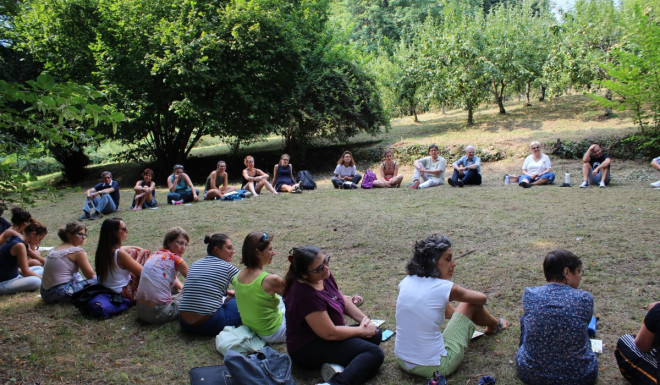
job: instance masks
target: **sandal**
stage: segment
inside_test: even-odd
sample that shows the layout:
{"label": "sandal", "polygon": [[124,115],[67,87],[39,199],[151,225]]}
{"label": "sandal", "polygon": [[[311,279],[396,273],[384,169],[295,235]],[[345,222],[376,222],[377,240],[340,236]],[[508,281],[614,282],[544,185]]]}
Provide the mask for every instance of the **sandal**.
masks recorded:
{"label": "sandal", "polygon": [[364,301],[363,297],[359,296],[360,295],[356,295],[351,297],[353,304],[357,307],[361,306],[364,302]]}
{"label": "sandal", "polygon": [[498,323],[495,329],[484,334],[491,336],[494,336],[498,334],[504,330],[510,327],[511,325],[507,320],[503,318],[498,318]]}

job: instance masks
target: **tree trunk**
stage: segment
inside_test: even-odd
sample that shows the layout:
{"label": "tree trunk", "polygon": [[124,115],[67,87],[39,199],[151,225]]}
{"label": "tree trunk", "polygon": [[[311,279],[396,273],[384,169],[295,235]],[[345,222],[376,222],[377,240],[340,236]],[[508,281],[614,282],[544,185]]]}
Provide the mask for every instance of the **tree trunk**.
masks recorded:
{"label": "tree trunk", "polygon": [[529,81],[526,84],[526,90],[525,94],[526,100],[526,105],[527,107],[532,106],[530,98],[530,93],[531,85]]}
{"label": "tree trunk", "polygon": [[545,98],[546,88],[544,85],[541,85],[540,89],[539,102],[543,102]]}
{"label": "tree trunk", "polygon": [[467,123],[468,126],[472,126],[474,124],[473,115],[473,107],[472,102],[468,102],[467,105],[468,114]]}
{"label": "tree trunk", "polygon": [[493,91],[497,101],[499,109],[499,114],[506,114],[506,111],[503,104],[503,94],[504,86],[503,82],[500,82],[500,87],[499,92],[496,82],[492,82],[493,86]]}
{"label": "tree trunk", "polygon": [[414,122],[417,123],[419,122],[418,117],[417,115],[415,106],[411,104],[411,111],[414,117]]}
{"label": "tree trunk", "polygon": [[[612,108],[610,107],[606,107],[604,117],[606,118],[610,118],[612,115]],[[612,92],[609,88],[608,90],[607,88],[605,96],[608,101],[612,101]]]}

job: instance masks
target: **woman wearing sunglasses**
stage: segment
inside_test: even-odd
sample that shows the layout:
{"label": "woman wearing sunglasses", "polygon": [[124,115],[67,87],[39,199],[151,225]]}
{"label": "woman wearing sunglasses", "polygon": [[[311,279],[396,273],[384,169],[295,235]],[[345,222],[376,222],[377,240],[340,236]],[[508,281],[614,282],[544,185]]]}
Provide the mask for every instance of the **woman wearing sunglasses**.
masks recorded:
{"label": "woman wearing sunglasses", "polygon": [[128,236],[128,228],[121,218],[115,217],[105,219],[101,227],[97,249],[95,255],[95,268],[99,283],[114,292],[134,302],[143,265],[150,251],[133,246],[122,246]]}
{"label": "woman wearing sunglasses", "polygon": [[[79,222],[70,222],[58,230],[58,235],[63,243],[51,250],[46,259],[42,276],[41,297],[45,302],[50,304],[70,301],[72,295],[87,286],[96,283],[96,275],[88,260],[88,255],[82,247],[87,237],[87,227]],[[80,270],[87,279],[83,279],[79,272]]]}
{"label": "woman wearing sunglasses", "polygon": [[[371,320],[354,305],[350,297],[342,295],[330,270],[330,256],[323,253],[313,245],[292,249],[289,259],[290,267],[285,279],[284,300],[286,306],[287,350],[293,361],[303,367],[310,369],[321,369],[321,375],[326,382],[332,384],[363,384],[378,371],[384,360],[384,353],[380,347],[381,333]],[[345,314],[360,324],[355,327],[346,326],[344,319]]]}
{"label": "woman wearing sunglasses", "polygon": [[551,162],[548,156],[541,152],[540,144],[537,140],[530,143],[531,154],[525,158],[522,168],[523,172],[519,180],[519,186],[526,188],[536,185],[552,184],[555,178],[555,175],[551,168]]}
{"label": "woman wearing sunglasses", "polygon": [[167,232],[163,241],[163,248],[151,255],[144,265],[140,278],[140,282],[136,296],[138,318],[148,323],[162,323],[174,320],[178,317],[178,306],[181,296],[182,284],[177,278],[177,272],[186,277],[189,268],[182,257],[188,245],[189,236],[182,228],[176,227]]}
{"label": "woman wearing sunglasses", "polygon": [[242,322],[237,308],[234,290],[228,290],[229,285],[235,275],[239,273],[239,269],[232,265],[234,250],[233,242],[226,234],[217,233],[211,236],[205,236],[204,241],[207,246],[207,256],[194,262],[189,269],[183,288],[183,294],[179,307],[179,320],[182,331],[194,334],[215,336],[227,326],[239,326]]}
{"label": "woman wearing sunglasses", "polygon": [[246,236],[242,248],[242,256],[241,263],[247,267],[232,279],[232,283],[235,289],[236,300],[243,324],[249,327],[265,341],[269,343],[281,343],[286,341],[286,324],[284,320],[284,305],[281,299],[284,287],[284,281],[281,277],[264,271],[264,267],[271,264],[275,254],[272,243],[273,238],[264,232],[252,232]]}

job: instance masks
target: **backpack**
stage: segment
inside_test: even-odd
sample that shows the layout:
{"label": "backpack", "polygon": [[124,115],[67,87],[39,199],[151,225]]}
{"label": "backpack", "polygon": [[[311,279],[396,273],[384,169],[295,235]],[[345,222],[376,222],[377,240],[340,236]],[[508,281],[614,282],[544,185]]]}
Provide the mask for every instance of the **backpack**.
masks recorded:
{"label": "backpack", "polygon": [[376,175],[372,170],[368,169],[367,169],[363,178],[362,181],[361,187],[364,189],[371,189],[373,186],[373,182],[377,180],[377,176]]}
{"label": "backpack", "polygon": [[303,170],[299,172],[297,177],[297,181],[300,182],[301,189],[310,190],[316,189],[317,186],[310,172],[306,170]]}
{"label": "backpack", "polygon": [[131,306],[132,302],[118,294],[114,293],[109,289],[99,284],[88,286],[82,290],[77,292],[72,295],[71,302],[82,314],[102,319],[107,319],[126,310]]}

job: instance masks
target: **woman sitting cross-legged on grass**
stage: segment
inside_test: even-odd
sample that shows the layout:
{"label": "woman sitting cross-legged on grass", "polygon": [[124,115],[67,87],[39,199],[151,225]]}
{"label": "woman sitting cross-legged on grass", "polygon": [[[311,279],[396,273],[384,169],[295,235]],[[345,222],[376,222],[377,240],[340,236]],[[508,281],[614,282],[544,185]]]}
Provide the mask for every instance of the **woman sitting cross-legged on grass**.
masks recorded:
{"label": "woman sitting cross-legged on grass", "polygon": [[249,327],[268,343],[280,343],[285,342],[286,334],[286,324],[284,320],[284,306],[281,298],[284,288],[284,281],[281,277],[264,271],[264,266],[271,264],[275,253],[272,244],[273,238],[264,232],[252,232],[245,238],[242,249],[242,263],[247,267],[233,278],[232,283],[235,289],[236,300],[243,324]]}
{"label": "woman sitting cross-legged on grass", "polygon": [[518,376],[524,383],[532,385],[541,384],[582,385],[595,384],[598,373],[598,362],[592,349],[588,334],[588,326],[594,310],[593,296],[588,292],[577,289],[580,283],[582,263],[578,257],[568,250],[556,249],[547,254],[543,263],[543,271],[548,283],[542,286],[526,288],[523,297],[523,314],[521,318],[521,336],[516,358]]}
{"label": "woman sitting cross-legged on grass", "polygon": [[279,163],[274,166],[272,185],[275,186],[275,190],[277,191],[293,193],[302,193],[302,189],[300,187],[300,183],[296,183],[293,173],[293,167],[290,163],[290,156],[286,154],[281,155]]}
{"label": "woman sitting cross-legged on grass", "polygon": [[530,148],[533,153],[526,157],[522,167],[523,173],[519,179],[519,186],[526,188],[536,185],[552,184],[555,178],[555,175],[551,168],[551,162],[548,156],[541,152],[539,141],[534,141],[530,144]]}
{"label": "woman sitting cross-legged on grass", "polygon": [[649,305],[649,311],[644,318],[641,326],[636,336],[631,334],[625,334],[618,340],[615,355],[621,373],[627,380],[636,385],[657,385],[660,378],[660,300]]}
{"label": "woman sitting cross-legged on grass", "polygon": [[134,187],[135,192],[132,204],[130,209],[136,211],[157,206],[157,202],[155,196],[155,183],[153,180],[154,173],[150,168],[146,168],[142,173],[142,180],[139,180]]}
{"label": "woman sitting cross-legged on grass", "polygon": [[244,160],[245,168],[242,173],[243,181],[242,189],[250,191],[254,197],[258,196],[264,186],[265,188],[273,194],[278,194],[273,187],[268,181],[269,175],[261,170],[254,167],[255,163],[253,156],[248,155]]}
{"label": "woman sitting cross-legged on grass", "polygon": [[204,200],[211,200],[220,199],[225,194],[235,191],[235,187],[228,186],[228,175],[226,171],[227,166],[225,161],[217,161],[216,170],[212,171],[207,178],[205,185]]}
{"label": "woman sitting cross-legged on grass", "polygon": [[352,182],[352,188],[356,188],[362,177],[357,171],[356,165],[353,157],[351,151],[344,151],[340,159],[338,160],[337,165],[334,171],[334,176],[330,179],[336,189],[343,186],[345,182]]}
{"label": "woman sitting cross-legged on grass", "polygon": [[234,247],[230,238],[224,234],[218,233],[211,236],[205,236],[204,241],[207,245],[207,256],[194,262],[190,268],[183,289],[183,294],[179,307],[179,320],[182,331],[195,334],[216,336],[225,326],[236,326],[241,325],[241,321],[233,291],[227,289],[234,276],[239,273],[239,269],[231,264],[234,252]]}
{"label": "woman sitting cross-legged on grass", "polygon": [[[484,306],[488,300],[486,294],[461,287],[451,281],[456,264],[452,254],[451,243],[447,237],[435,234],[415,243],[414,253],[407,265],[408,275],[399,283],[399,293],[396,304],[396,335],[394,351],[400,368],[406,372],[427,378],[432,377],[435,371],[439,371],[441,375],[448,376],[456,370],[463,359],[465,351],[477,325],[486,327],[485,333],[493,336],[510,325],[505,319],[498,319],[491,315]],[[443,332],[439,329],[445,319],[450,319]],[[451,300],[460,302],[456,308],[450,304]]]}
{"label": "woman sitting cross-legged on grass", "polygon": [[23,237],[16,235],[9,238],[0,248],[0,295],[5,294],[11,294],[24,291],[32,291],[40,288],[43,270],[43,266],[34,266],[30,267],[28,264],[28,248],[35,244],[39,244],[43,239],[47,233],[46,227],[38,221],[31,219],[30,223],[25,227]]}
{"label": "woman sitting cross-legged on grass", "polygon": [[[70,222],[58,230],[58,235],[63,243],[51,250],[47,257],[42,276],[42,282],[40,292],[42,299],[49,304],[65,302],[70,302],[72,295],[89,285],[96,284],[97,280],[93,269],[88,260],[88,255],[82,247],[87,237],[87,227],[79,222]],[[78,270],[82,272],[87,279],[83,279]]]}
{"label": "woman sitting cross-legged on grass", "polygon": [[190,202],[197,202],[198,200],[199,191],[194,186],[189,176],[184,171],[183,165],[175,165],[173,169],[173,174],[168,177],[167,180],[169,192],[167,196],[167,202],[171,204]]}
{"label": "woman sitting cross-legged on grass", "polygon": [[128,228],[122,219],[117,217],[105,219],[100,230],[98,245],[95,256],[95,268],[99,284],[124,297],[134,302],[143,265],[149,252],[135,246],[122,246],[128,236]]}
{"label": "woman sitting cross-legged on grass", "polygon": [[[380,330],[353,304],[351,297],[342,295],[329,268],[330,257],[312,245],[292,249],[289,257],[290,265],[285,281],[284,300],[286,307],[287,350],[293,361],[300,366],[311,369],[321,368],[321,373],[324,380],[331,384],[363,384],[371,377],[377,373],[384,360],[384,353],[379,346],[382,336]],[[344,316],[348,316],[360,324],[355,327],[346,326]]]}
{"label": "woman sitting cross-legged on grass", "polygon": [[[25,228],[31,223],[32,217],[30,213],[18,207],[14,207],[11,211],[12,212],[11,221],[11,226],[0,234],[0,245],[4,244],[6,241],[15,236],[23,237]],[[28,245],[27,253],[29,266],[43,266],[45,259],[40,256],[38,249],[39,244]]]}
{"label": "woman sitting cross-legged on grass", "polygon": [[188,245],[189,236],[183,229],[177,227],[168,231],[164,237],[162,249],[152,254],[144,265],[140,277],[140,282],[136,296],[138,318],[149,323],[164,323],[178,318],[179,311],[178,306],[182,294],[171,294],[174,291],[179,293],[183,286],[177,278],[177,272],[181,273],[185,278],[188,272],[188,266],[182,257]]}
{"label": "woman sitting cross-legged on grass", "polygon": [[385,160],[381,164],[378,171],[378,179],[373,182],[373,187],[400,187],[400,185],[403,180],[403,175],[398,174],[398,163],[393,160],[394,152],[390,149],[386,149],[384,152],[384,156]]}

